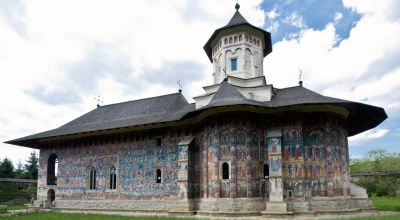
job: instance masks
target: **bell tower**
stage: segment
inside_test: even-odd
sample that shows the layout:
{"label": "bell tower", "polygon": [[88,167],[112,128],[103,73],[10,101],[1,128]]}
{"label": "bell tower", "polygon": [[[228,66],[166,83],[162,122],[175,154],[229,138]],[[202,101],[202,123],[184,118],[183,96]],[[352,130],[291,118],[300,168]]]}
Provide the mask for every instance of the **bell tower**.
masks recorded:
{"label": "bell tower", "polygon": [[244,79],[248,79],[257,77],[264,76],[263,69],[263,58],[272,51],[272,46],[270,33],[252,25],[246,21],[239,11],[241,5],[237,4],[235,6],[236,11],[227,25],[220,28],[215,31],[205,45],[204,49],[213,65],[213,84],[220,84],[226,77],[231,76]]}
{"label": "bell tower", "polygon": [[215,30],[203,48],[213,66],[213,85],[203,87],[206,94],[192,98],[196,101],[196,108],[200,108],[209,104],[213,97],[220,89],[221,84],[226,82],[243,97],[250,100],[261,102],[270,101],[273,94],[273,90],[272,85],[267,85],[263,70],[263,58],[272,52],[272,45],[270,33],[249,23],[239,12],[240,6],[237,2],[235,6],[236,11],[228,24]]}

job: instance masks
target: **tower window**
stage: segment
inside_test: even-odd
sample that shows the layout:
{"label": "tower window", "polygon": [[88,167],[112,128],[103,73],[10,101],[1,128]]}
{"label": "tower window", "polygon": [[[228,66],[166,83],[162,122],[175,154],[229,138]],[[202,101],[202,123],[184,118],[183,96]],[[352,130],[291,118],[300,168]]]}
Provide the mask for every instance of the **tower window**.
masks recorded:
{"label": "tower window", "polygon": [[116,167],[114,166],[113,165],[110,169],[110,183],[109,188],[112,189],[116,189]]}
{"label": "tower window", "polygon": [[231,61],[231,71],[236,71],[237,69],[237,58],[232,58]]}
{"label": "tower window", "polygon": [[229,179],[229,167],[228,163],[224,162],[222,165],[222,179]]}
{"label": "tower window", "polygon": [[242,35],[239,35],[239,41],[242,41]]}
{"label": "tower window", "polygon": [[161,169],[157,169],[156,172],[156,183],[161,183]]}

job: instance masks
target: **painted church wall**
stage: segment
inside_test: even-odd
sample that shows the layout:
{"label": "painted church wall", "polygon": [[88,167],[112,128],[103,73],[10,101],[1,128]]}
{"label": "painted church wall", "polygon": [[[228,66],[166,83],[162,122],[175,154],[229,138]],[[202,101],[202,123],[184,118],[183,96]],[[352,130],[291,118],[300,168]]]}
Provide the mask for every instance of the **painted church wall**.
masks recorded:
{"label": "painted church wall", "polygon": [[[201,191],[202,197],[223,198],[257,197],[262,196],[269,190],[268,182],[263,179],[263,164],[270,164],[272,172],[281,172],[283,177],[283,195],[285,199],[303,199],[309,197],[328,197],[348,195],[349,182],[347,136],[345,129],[341,126],[341,120],[335,116],[322,116],[316,119],[306,116],[294,117],[289,120],[260,118],[242,116],[235,117],[222,117],[218,119],[211,119],[212,123],[204,128],[201,150],[203,155],[200,161],[205,162],[206,166],[202,165],[202,172],[207,174],[202,178]],[[274,163],[279,163],[280,158],[268,158],[266,130],[279,128],[282,132],[282,147],[276,151],[282,151],[282,170],[274,170]],[[223,180],[219,164],[225,161],[230,163],[231,176],[228,180]]]}
{"label": "painted church wall", "polygon": [[[124,199],[181,198],[242,198],[267,197],[270,190],[269,180],[264,177],[264,165],[268,165],[271,173],[282,173],[283,195],[284,199],[293,200],[314,197],[329,197],[349,195],[349,182],[347,136],[346,131],[342,128],[340,119],[328,115],[315,119],[307,116],[281,117],[272,118],[249,113],[239,113],[226,115],[213,116],[204,120],[191,134],[195,137],[192,146],[177,147],[184,134],[166,130],[162,140],[162,146],[156,146],[155,138],[149,138],[115,143],[111,143],[56,147],[41,150],[39,167],[38,192],[39,199],[45,200],[47,191],[47,164],[49,156],[54,152],[58,157],[58,173],[56,191],[56,199]],[[277,149],[270,148],[282,154],[280,158],[269,157],[267,131],[277,129],[283,133]],[[117,186],[115,190],[109,189],[109,169],[114,165],[117,170]],[[93,166],[96,170],[96,190],[89,190],[89,171]],[[155,174],[158,168],[162,173],[162,182],[157,184]],[[224,178],[223,164],[228,164],[228,177]],[[282,162],[282,168],[277,170],[273,164]],[[188,163],[178,163],[186,158]]]}
{"label": "painted church wall", "polygon": [[[61,199],[142,199],[176,197],[179,191],[178,180],[179,167],[177,162],[179,153],[177,144],[181,138],[178,138],[162,139],[162,146],[156,146],[155,141],[151,140],[126,143],[97,145],[74,147],[66,147],[42,150],[40,154],[38,186],[40,192],[41,198],[45,200],[47,181],[47,159],[51,153],[55,153],[58,157],[58,171],[56,191],[56,198]],[[115,190],[109,189],[109,169],[114,165],[117,169],[117,187]],[[88,187],[89,177],[89,171],[93,166],[96,170],[96,187],[93,191]],[[156,183],[155,173],[157,169],[161,169],[162,175],[162,179],[161,183]],[[198,162],[195,155],[190,158],[192,164]],[[191,191],[195,191],[199,188],[197,182],[197,186],[191,184]]]}

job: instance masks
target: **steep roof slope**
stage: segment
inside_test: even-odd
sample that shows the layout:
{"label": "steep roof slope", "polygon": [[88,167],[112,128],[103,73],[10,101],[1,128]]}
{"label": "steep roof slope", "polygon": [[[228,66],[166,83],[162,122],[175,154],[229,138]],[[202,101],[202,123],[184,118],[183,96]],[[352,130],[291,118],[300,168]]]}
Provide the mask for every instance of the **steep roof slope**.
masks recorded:
{"label": "steep roof slope", "polygon": [[179,120],[182,116],[191,111],[195,108],[193,104],[189,104],[182,94],[177,93],[167,95],[149,98],[126,102],[102,106],[91,111],[64,125],[58,128],[29,136],[6,142],[6,143],[17,144],[22,141],[31,139],[35,139],[63,135],[72,134],[95,131],[139,125]]}

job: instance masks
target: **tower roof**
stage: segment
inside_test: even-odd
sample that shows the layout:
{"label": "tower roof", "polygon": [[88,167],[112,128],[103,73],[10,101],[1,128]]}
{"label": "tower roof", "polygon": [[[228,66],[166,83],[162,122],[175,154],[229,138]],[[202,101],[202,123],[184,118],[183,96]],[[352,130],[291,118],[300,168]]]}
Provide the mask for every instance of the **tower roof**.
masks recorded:
{"label": "tower roof", "polygon": [[249,24],[246,19],[242,16],[240,12],[237,10],[234,14],[233,16],[229,22],[225,27],[227,27],[243,24],[247,24],[245,23]]}
{"label": "tower roof", "polygon": [[213,40],[217,37],[220,32],[226,30],[241,26],[249,27],[249,28],[262,33],[263,34],[265,47],[263,51],[263,55],[264,57],[268,55],[268,54],[272,52],[272,47],[271,34],[268,32],[251,24],[243,17],[239,11],[240,6],[237,3],[235,7],[236,11],[233,16],[228,23],[228,24],[220,28],[216,29],[204,46],[203,48],[205,51],[210,61],[212,62],[212,49],[211,44]]}

